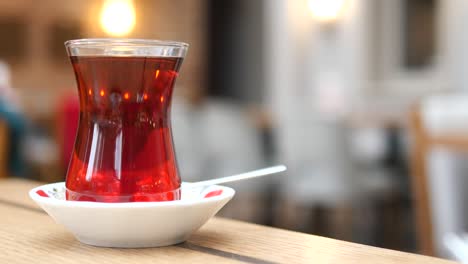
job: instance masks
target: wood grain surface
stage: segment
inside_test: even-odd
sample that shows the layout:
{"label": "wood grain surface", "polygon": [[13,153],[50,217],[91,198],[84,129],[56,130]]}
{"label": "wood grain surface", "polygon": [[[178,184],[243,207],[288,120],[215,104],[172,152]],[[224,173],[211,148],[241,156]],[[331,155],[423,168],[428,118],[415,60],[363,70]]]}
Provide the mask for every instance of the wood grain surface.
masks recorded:
{"label": "wood grain surface", "polygon": [[446,260],[424,256],[383,249],[316,236],[220,218],[213,218],[186,242],[178,245],[168,247],[147,249],[123,249],[101,248],[84,245],[77,241],[61,226],[57,224],[34,204],[27,196],[27,191],[40,183],[35,182],[16,180],[0,180],[0,238],[2,242],[0,246],[0,263],[141,263],[303,263],[454,263]]}
{"label": "wood grain surface", "polygon": [[51,218],[44,214],[33,211],[23,210],[19,210],[6,205],[0,205],[0,215],[2,215],[0,231],[0,237],[2,241],[0,248],[0,263],[80,263],[175,263],[205,263],[209,262],[216,263],[242,263],[242,262],[218,256],[179,247],[167,247],[152,249],[122,249],[100,248],[85,245],[79,242],[61,226],[55,224]]}

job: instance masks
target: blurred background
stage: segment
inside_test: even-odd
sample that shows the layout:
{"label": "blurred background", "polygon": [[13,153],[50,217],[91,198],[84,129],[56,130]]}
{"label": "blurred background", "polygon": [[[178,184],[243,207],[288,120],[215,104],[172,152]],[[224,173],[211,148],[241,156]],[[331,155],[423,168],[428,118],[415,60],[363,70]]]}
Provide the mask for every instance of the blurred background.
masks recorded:
{"label": "blurred background", "polygon": [[39,3],[32,0],[1,1],[0,7],[0,177],[19,177],[51,182],[64,180],[77,126],[79,109],[75,79],[63,45],[65,40],[89,37],[120,37],[174,40],[190,43],[190,48],[177,82],[172,114],[173,131],[181,175],[185,182],[224,176],[278,163],[285,163],[289,169],[284,174],[232,185],[238,192],[234,200],[220,214],[227,217],[377,246],[450,258],[456,257],[450,249],[452,237],[468,230],[468,108],[468,36],[468,2],[461,0],[293,0],[104,0],[44,0]]}

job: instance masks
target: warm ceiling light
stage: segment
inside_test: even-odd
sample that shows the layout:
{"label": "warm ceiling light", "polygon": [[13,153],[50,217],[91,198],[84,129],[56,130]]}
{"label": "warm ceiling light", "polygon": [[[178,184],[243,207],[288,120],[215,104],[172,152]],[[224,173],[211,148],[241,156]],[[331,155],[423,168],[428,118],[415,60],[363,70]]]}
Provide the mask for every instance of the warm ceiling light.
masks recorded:
{"label": "warm ceiling light", "polygon": [[333,22],[337,20],[341,14],[346,4],[346,0],[309,0],[308,2],[310,10],[315,19],[320,22],[327,23]]}
{"label": "warm ceiling light", "polygon": [[100,17],[100,23],[103,31],[112,36],[124,36],[130,33],[134,28],[136,21],[136,17],[134,5],[132,0],[105,0],[102,9]]}

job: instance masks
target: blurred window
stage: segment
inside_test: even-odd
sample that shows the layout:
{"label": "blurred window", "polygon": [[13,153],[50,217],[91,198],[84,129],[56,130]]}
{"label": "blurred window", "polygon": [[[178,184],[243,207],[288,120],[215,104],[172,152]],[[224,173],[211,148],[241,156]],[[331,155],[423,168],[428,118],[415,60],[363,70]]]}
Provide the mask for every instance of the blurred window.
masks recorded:
{"label": "blurred window", "polygon": [[426,66],[431,64],[435,53],[436,17],[436,0],[406,0],[404,6],[404,66],[410,68],[417,68]]}

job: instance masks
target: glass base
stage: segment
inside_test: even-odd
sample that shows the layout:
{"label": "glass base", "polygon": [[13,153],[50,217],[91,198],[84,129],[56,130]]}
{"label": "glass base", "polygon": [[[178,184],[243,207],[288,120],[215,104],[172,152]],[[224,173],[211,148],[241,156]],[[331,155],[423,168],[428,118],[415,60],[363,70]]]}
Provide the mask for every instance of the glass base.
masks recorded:
{"label": "glass base", "polygon": [[135,202],[152,202],[167,201],[180,200],[181,194],[180,188],[173,191],[158,193],[137,193],[130,195],[105,195],[85,193],[81,193],[70,190],[67,187],[66,192],[66,199],[70,201],[80,201],[103,202],[112,203]]}

